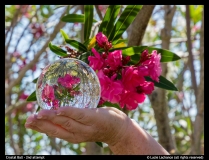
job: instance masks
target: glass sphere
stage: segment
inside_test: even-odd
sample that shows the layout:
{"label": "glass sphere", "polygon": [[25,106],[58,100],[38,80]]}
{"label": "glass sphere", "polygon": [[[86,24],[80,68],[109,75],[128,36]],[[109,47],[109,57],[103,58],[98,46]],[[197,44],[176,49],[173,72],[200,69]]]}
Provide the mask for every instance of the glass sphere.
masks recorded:
{"label": "glass sphere", "polygon": [[36,93],[37,101],[39,105],[42,109],[56,110],[60,107],[65,107],[67,106],[79,108],[96,108],[99,102],[100,98],[101,90],[100,83],[96,74],[92,68],[87,64],[77,59],[69,58],[65,58],[58,60],[47,66],[43,70],[40,76],[37,81],[36,89]]}

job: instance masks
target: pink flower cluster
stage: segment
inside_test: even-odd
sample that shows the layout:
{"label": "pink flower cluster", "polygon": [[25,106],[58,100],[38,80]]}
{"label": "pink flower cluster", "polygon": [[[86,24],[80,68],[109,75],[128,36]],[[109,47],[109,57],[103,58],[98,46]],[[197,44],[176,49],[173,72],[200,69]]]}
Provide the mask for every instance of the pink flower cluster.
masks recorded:
{"label": "pink flower cluster", "polygon": [[42,99],[48,106],[52,106],[52,109],[58,109],[63,98],[72,98],[76,95],[79,95],[80,93],[80,92],[77,87],[77,89],[75,89],[80,82],[80,78],[69,75],[71,74],[67,74],[63,77],[59,77],[57,81],[58,85],[55,85],[51,86],[47,84],[45,86],[42,92]]}
{"label": "pink flower cluster", "polygon": [[145,98],[146,98],[146,94],[151,94],[154,89],[154,82],[149,82],[145,80],[145,76],[149,76],[155,81],[159,82],[159,77],[162,71],[160,63],[161,55],[154,50],[150,55],[146,49],[141,54],[139,62],[135,65],[126,65],[130,60],[130,56],[122,57],[122,50],[115,50],[112,52],[108,51],[112,48],[112,44],[108,40],[106,36],[100,32],[96,35],[96,39],[99,47],[103,48],[105,52],[99,54],[93,47],[92,50],[94,56],[88,56],[89,64],[97,73],[101,86],[101,94],[100,105],[106,101],[119,104],[121,108],[125,107],[129,110],[133,110],[137,108],[138,104],[144,102]]}
{"label": "pink flower cluster", "polygon": [[57,108],[59,107],[59,103],[57,102],[59,102],[55,97],[54,92],[54,88],[51,86],[47,84],[46,85],[43,90],[42,93],[42,98],[45,103],[47,103],[48,106],[54,106],[52,107]]}

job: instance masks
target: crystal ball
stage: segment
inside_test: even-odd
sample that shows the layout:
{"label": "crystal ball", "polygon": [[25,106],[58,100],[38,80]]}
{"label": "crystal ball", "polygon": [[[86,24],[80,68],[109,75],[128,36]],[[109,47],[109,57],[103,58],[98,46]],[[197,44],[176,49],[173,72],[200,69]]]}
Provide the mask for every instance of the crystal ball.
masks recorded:
{"label": "crystal ball", "polygon": [[36,93],[37,101],[39,105],[42,109],[56,110],[60,107],[67,107],[67,106],[79,108],[96,108],[99,102],[101,93],[101,89],[99,80],[95,72],[89,65],[84,62],[77,59],[69,58],[64,58],[53,62],[44,68],[42,72],[37,81],[36,88]]}

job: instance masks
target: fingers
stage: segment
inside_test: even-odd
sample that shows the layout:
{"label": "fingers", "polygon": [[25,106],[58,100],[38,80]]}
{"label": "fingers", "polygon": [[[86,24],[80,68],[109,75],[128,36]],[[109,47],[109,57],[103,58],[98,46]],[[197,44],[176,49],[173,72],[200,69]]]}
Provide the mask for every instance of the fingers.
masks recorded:
{"label": "fingers", "polygon": [[30,128],[35,130],[39,132],[47,134],[48,136],[55,137],[66,140],[73,143],[77,143],[82,142],[76,137],[75,137],[74,133],[69,132],[61,127],[52,123],[51,122],[47,120],[41,120],[36,118],[38,117],[34,116],[29,116],[27,120],[25,126],[26,128]]}
{"label": "fingers", "polygon": [[97,108],[82,108],[66,107],[62,107],[57,110],[57,115],[60,115],[68,117],[77,121],[81,123],[87,124],[91,124],[92,119],[94,119],[95,121],[96,117],[95,119],[96,114],[95,114],[97,110]]}
{"label": "fingers", "polygon": [[89,132],[87,131],[91,128],[88,125],[80,123],[81,122],[78,122],[71,118],[65,116],[61,116],[56,114],[56,111],[50,110],[42,110],[38,113],[37,118],[37,119],[48,120],[55,124],[57,124],[64,128],[68,131],[71,132],[76,133],[81,132],[79,133],[85,132]]}
{"label": "fingers", "polygon": [[111,107],[93,108],[82,108],[66,107],[62,107],[57,110],[57,114],[60,115],[68,117],[73,119],[81,123],[87,124],[91,125],[93,121],[94,123],[96,119],[98,119],[102,120],[102,118],[106,119],[107,114],[111,114],[109,113],[112,112],[119,114],[123,114],[126,115],[123,112],[115,108]]}

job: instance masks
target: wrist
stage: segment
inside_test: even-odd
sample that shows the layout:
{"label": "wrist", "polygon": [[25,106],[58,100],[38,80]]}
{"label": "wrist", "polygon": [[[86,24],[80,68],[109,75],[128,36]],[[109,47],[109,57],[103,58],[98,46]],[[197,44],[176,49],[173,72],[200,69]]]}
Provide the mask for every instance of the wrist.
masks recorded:
{"label": "wrist", "polygon": [[125,132],[123,132],[123,136],[117,139],[116,143],[112,144],[109,144],[109,147],[114,154],[117,155],[167,155],[168,153],[157,141],[139,126],[135,120],[129,118],[129,121],[128,126]]}
{"label": "wrist", "polygon": [[[129,151],[132,147],[132,142],[129,140],[133,139],[129,136],[131,136],[131,132],[133,132],[133,120],[129,118],[127,118],[127,125],[126,129],[115,137],[114,143],[107,143],[112,152],[116,155],[119,154],[128,154],[130,152],[131,154],[131,151]],[[130,144],[130,148],[129,146]]]}

